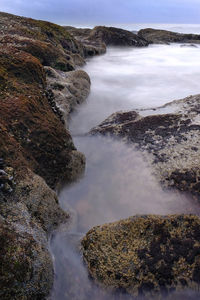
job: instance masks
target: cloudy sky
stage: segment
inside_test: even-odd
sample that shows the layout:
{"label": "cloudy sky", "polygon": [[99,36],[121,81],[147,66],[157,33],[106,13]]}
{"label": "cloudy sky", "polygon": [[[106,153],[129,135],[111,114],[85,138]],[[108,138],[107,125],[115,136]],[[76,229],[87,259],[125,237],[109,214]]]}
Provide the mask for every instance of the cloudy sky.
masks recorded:
{"label": "cloudy sky", "polygon": [[196,23],[200,24],[200,0],[0,0],[0,10],[11,13],[35,18],[47,20],[61,24],[92,24],[137,23]]}

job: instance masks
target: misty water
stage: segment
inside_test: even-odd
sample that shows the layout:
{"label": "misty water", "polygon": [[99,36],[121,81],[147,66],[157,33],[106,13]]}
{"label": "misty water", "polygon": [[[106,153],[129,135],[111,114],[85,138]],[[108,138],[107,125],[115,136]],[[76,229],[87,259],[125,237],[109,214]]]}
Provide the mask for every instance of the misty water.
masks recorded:
{"label": "misty water", "polygon": [[[92,84],[90,94],[85,104],[81,105],[71,118],[70,129],[76,147],[86,155],[86,170],[82,177],[76,182],[63,188],[60,192],[59,197],[60,204],[63,209],[71,212],[71,218],[68,225],[64,225],[52,236],[51,248],[55,262],[55,281],[52,299],[60,300],[71,299],[84,300],[90,298],[100,300],[117,299],[130,299],[127,295],[112,295],[98,288],[88,277],[87,270],[83,264],[80,252],[80,238],[93,226],[111,222],[137,214],[159,214],[190,213],[199,214],[200,210],[198,205],[194,200],[183,194],[176,192],[163,191],[161,187],[154,177],[150,168],[144,160],[141,153],[130,146],[126,145],[121,141],[113,140],[109,138],[84,136],[90,129],[98,124],[111,114],[120,110],[137,110],[160,106],[170,101],[194,94],[200,93],[200,46],[194,47],[183,47],[179,45],[154,45],[147,48],[122,48],[114,47],[108,49],[106,54],[89,59],[84,69],[90,76]],[[199,293],[191,291],[184,291],[184,293],[174,295],[169,299],[199,299]]]}

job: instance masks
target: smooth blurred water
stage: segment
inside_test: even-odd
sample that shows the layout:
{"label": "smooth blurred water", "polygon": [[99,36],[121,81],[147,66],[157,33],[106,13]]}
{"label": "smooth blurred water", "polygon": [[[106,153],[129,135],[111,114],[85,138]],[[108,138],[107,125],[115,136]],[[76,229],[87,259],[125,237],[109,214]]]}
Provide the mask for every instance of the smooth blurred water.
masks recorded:
{"label": "smooth blurred water", "polygon": [[136,109],[160,106],[167,102],[194,94],[200,93],[200,44],[197,48],[191,47],[181,47],[180,44],[172,45],[153,45],[146,48],[122,47],[110,47],[105,55],[95,57],[88,62],[84,69],[89,74],[92,83],[91,92],[85,104],[78,108],[78,112],[72,114],[72,121],[70,125],[70,131],[74,134],[78,134],[87,132],[102,121],[112,113],[121,110],[132,110]]}
{"label": "smooth blurred water", "polygon": [[[85,154],[87,163],[85,173],[77,182],[63,188],[59,195],[60,206],[64,209],[71,212],[71,221],[70,225],[65,226],[52,237],[51,248],[55,261],[55,281],[52,300],[66,300],[70,299],[79,300],[93,299],[98,300],[127,300],[133,298],[123,295],[113,295],[95,286],[88,276],[87,270],[83,264],[80,252],[80,239],[90,228],[96,225],[117,220],[138,214],[200,213],[199,204],[185,195],[173,192],[164,192],[152,174],[152,171],[142,157],[141,153],[126,145],[121,141],[116,141],[106,138],[82,136],[78,135],[87,132],[93,127],[97,125],[112,113],[121,110],[147,108],[164,104],[169,101],[200,92],[199,82],[200,78],[200,48],[160,45],[156,45],[146,48],[109,48],[106,54],[89,60],[84,69],[90,74],[92,84],[90,95],[85,104],[81,105],[76,113],[72,114],[72,120],[70,124],[70,130],[74,135],[73,139],[77,148]],[[195,291],[186,291],[171,296],[170,300],[188,299],[196,300],[200,298],[200,294]]]}

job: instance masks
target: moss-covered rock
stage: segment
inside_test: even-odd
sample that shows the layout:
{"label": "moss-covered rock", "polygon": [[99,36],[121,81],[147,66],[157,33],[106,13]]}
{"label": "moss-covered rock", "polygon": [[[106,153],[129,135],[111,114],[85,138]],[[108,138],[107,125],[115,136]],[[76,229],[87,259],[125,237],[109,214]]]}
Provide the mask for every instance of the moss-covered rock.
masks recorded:
{"label": "moss-covered rock", "polygon": [[63,124],[58,108],[51,103],[47,89],[46,75],[44,65],[52,66],[63,71],[72,71],[75,67],[75,59],[83,62],[83,47],[62,27],[51,23],[19,17],[4,13],[0,13],[0,139],[0,240],[1,246],[0,299],[14,300],[45,299],[51,289],[53,281],[53,265],[48,248],[48,237],[52,230],[61,223],[67,222],[69,215],[59,207],[57,196],[53,190],[57,188],[62,181],[69,182],[73,180],[84,170],[85,162],[84,155],[76,150],[69,132]]}
{"label": "moss-covered rock", "polygon": [[88,232],[82,241],[82,246],[84,261],[86,262],[90,276],[100,285],[122,293],[127,293],[133,296],[143,296],[147,299],[160,299],[173,291],[178,291],[187,288],[198,290],[200,279],[200,244],[199,240],[200,236],[200,221],[199,217],[190,215],[182,215],[162,216],[149,215],[145,216],[137,216],[116,222],[95,227]]}

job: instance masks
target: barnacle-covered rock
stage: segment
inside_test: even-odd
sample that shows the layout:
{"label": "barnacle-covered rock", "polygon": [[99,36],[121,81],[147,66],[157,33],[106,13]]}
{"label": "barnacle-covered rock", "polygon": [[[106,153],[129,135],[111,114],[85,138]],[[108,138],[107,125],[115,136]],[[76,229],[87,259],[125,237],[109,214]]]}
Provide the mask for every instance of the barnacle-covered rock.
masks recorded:
{"label": "barnacle-covered rock", "polygon": [[165,216],[147,215],[145,216],[135,216],[128,219],[95,227],[88,232],[82,241],[82,246],[84,261],[86,262],[90,276],[100,285],[108,288],[112,290],[129,294],[133,296],[142,296],[146,299],[162,299],[171,292],[186,289],[198,290],[200,279],[200,221],[199,217],[191,215],[177,215]]}

